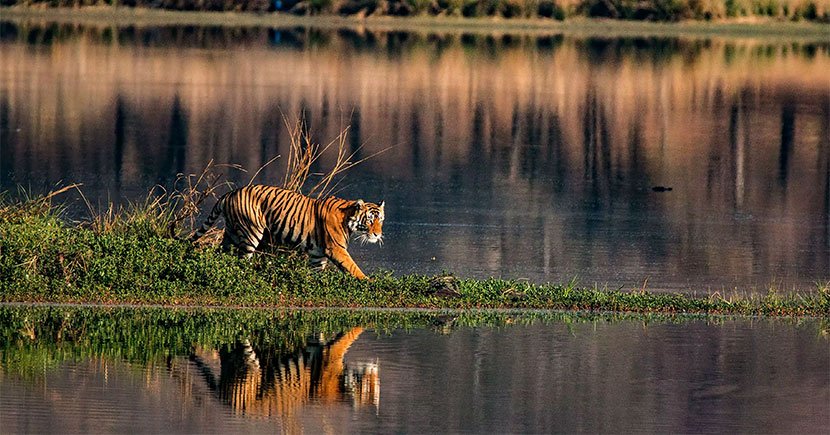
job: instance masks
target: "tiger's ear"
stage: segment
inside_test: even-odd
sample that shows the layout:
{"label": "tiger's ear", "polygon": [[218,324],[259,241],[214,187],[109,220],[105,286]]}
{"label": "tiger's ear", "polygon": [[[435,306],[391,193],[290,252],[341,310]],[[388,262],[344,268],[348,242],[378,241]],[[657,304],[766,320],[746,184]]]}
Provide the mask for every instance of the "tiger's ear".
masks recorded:
{"label": "tiger's ear", "polygon": [[355,213],[359,211],[364,205],[364,201],[361,199],[357,200],[349,203],[341,207],[341,210],[345,211],[349,211],[353,213]]}
{"label": "tiger's ear", "polygon": [[379,208],[383,209],[385,204],[385,201],[382,200],[379,205]]}

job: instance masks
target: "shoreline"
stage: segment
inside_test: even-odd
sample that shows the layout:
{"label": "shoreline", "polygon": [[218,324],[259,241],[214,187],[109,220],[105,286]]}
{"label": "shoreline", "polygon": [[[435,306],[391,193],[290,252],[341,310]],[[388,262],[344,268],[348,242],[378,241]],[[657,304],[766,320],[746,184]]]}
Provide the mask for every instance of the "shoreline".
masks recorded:
{"label": "shoreline", "polygon": [[763,17],[716,21],[687,20],[676,22],[633,21],[578,17],[562,21],[538,18],[502,18],[484,17],[468,18],[420,15],[409,17],[375,16],[364,17],[331,15],[303,16],[279,13],[179,11],[139,8],[100,6],[77,8],[47,8],[13,6],[0,8],[0,21],[23,23],[33,20],[44,20],[56,23],[104,26],[167,26],[186,25],[232,27],[308,27],[324,29],[350,28],[369,31],[398,31],[436,33],[469,33],[537,35],[552,35],[622,37],[772,38],[805,39],[830,42],[830,24],[783,21]]}
{"label": "shoreline", "polygon": [[242,305],[200,304],[132,303],[115,302],[111,303],[91,302],[6,301],[0,300],[0,309],[7,308],[101,309],[156,310],[199,311],[308,312],[334,312],[399,315],[497,315],[506,316],[559,315],[586,318],[607,318],[635,320],[656,318],[663,319],[725,319],[804,320],[827,320],[830,315],[812,314],[803,315],[799,314],[772,315],[722,312],[718,313],[670,311],[629,311],[569,309],[522,307],[420,307],[374,306],[359,307],[351,306],[302,306],[268,305],[248,306]]}
{"label": "shoreline", "polygon": [[171,215],[163,209],[138,209],[126,214],[114,215],[109,223],[71,224],[60,218],[60,208],[53,208],[46,199],[8,205],[0,204],[0,253],[0,304],[46,305],[147,306],[189,308],[212,307],[279,309],[315,308],[415,310],[539,310],[555,312],[652,316],[709,316],[732,315],[765,317],[830,318],[830,283],[807,293],[781,294],[771,287],[766,294],[719,294],[696,295],[652,292],[645,289],[622,290],[579,285],[576,281],[564,283],[533,283],[519,279],[467,279],[448,274],[433,276],[415,274],[396,276],[389,271],[374,272],[371,280],[358,280],[337,270],[311,271],[303,255],[266,252],[247,260],[218,251],[214,245],[197,246],[170,233]]}
{"label": "shoreline", "polygon": [[41,197],[30,197],[15,201],[0,193],[0,288],[0,303],[47,304],[77,304],[141,306],[285,308],[362,308],[464,310],[501,309],[602,314],[641,315],[734,315],[767,317],[830,318],[830,283],[817,284],[813,291],[781,294],[772,286],[764,294],[714,293],[705,295],[651,292],[644,287],[628,290],[582,285],[575,280],[557,283],[534,283],[520,279],[462,279],[447,271],[437,276],[414,274],[396,276],[390,271],[373,272],[370,280],[360,280],[332,268],[321,271],[312,270],[303,254],[268,250],[247,260],[217,249],[218,237],[196,245],[188,240],[192,229],[178,227],[185,216],[176,192],[128,209],[116,209],[111,203],[105,214],[93,214],[88,221],[70,222],[62,218],[62,206],[52,204],[51,198],[77,186],[71,185]]}

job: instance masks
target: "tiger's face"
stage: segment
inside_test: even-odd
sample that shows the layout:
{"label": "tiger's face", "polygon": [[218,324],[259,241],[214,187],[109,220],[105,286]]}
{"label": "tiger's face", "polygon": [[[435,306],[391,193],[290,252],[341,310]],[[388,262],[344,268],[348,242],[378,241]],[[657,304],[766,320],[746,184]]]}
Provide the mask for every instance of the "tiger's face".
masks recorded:
{"label": "tiger's face", "polygon": [[384,201],[379,204],[365,202],[361,200],[357,200],[354,205],[357,209],[350,219],[348,224],[349,228],[356,237],[362,243],[382,243],[382,227],[384,219]]}

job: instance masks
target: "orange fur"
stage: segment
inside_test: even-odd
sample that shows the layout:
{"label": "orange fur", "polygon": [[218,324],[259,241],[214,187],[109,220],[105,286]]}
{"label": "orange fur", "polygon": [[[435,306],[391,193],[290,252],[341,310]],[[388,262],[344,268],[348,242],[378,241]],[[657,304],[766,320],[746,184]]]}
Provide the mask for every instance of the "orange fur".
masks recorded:
{"label": "orange fur", "polygon": [[311,266],[323,269],[329,259],[342,270],[360,279],[366,279],[365,275],[353,260],[347,250],[350,237],[355,233],[362,241],[377,242],[382,241],[382,224],[384,219],[383,204],[366,203],[361,200],[353,201],[332,197],[316,199],[275,186],[253,185],[231,191],[220,198],[205,222],[194,235],[193,240],[198,239],[213,225],[220,215],[224,217],[226,228],[222,243],[224,250],[234,245],[242,256],[248,257],[263,244],[288,246],[308,253]]}

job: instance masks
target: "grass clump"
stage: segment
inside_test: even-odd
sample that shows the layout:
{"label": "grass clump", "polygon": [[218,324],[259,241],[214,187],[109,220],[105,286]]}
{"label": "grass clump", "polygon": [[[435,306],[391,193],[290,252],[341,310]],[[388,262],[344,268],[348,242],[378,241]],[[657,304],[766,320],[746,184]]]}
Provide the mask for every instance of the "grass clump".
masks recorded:
{"label": "grass clump", "polygon": [[181,296],[201,286],[207,280],[212,278],[227,284],[226,291],[240,291],[245,282],[256,285],[256,278],[231,256],[220,255],[212,250],[198,251],[164,233],[167,229],[156,221],[162,218],[142,210],[134,210],[112,215],[112,225],[102,230],[95,224],[73,225],[61,219],[59,209],[35,207],[22,203],[5,205],[0,217],[0,288],[2,300],[113,302],[132,302],[173,303]]}

